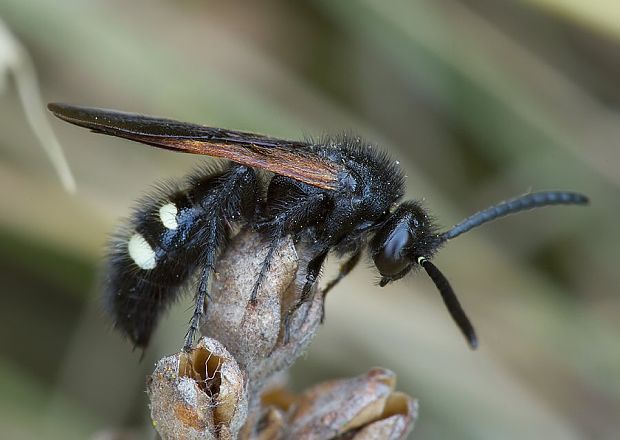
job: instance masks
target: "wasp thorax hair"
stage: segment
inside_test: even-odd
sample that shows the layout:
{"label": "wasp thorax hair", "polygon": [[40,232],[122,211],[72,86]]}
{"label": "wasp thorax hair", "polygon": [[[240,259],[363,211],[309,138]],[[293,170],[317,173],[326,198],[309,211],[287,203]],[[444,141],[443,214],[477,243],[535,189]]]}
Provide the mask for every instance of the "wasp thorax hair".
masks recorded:
{"label": "wasp thorax hair", "polygon": [[[190,176],[184,184],[159,188],[139,203],[131,219],[112,240],[108,256],[105,299],[115,324],[137,347],[146,347],[162,312],[178,297],[182,287],[195,272],[199,277],[194,310],[183,348],[189,350],[203,314],[216,261],[231,237],[235,224],[249,225],[268,240],[268,250],[250,295],[251,301],[256,301],[256,293],[264,280],[278,245],[288,236],[308,247],[312,256],[306,268],[306,280],[297,301],[286,314],[283,334],[286,341],[291,319],[303,304],[312,299],[313,288],[330,251],[347,257],[338,276],[323,288],[324,295],[356,266],[366,246],[381,276],[380,286],[399,279],[417,267],[423,268],[437,287],[451,315],[473,349],[479,344],[475,332],[446,278],[430,260],[443,244],[479,225],[516,212],[551,205],[584,205],[588,197],[574,192],[550,191],[528,194],[490,207],[471,216],[447,231],[440,232],[427,211],[416,201],[401,202],[404,192],[404,175],[398,164],[374,146],[348,134],[304,142],[284,140],[251,133],[215,128],[128,113],[51,103],[48,108],[61,119],[96,132],[128,139],[164,149],[228,159],[230,164],[218,170],[201,170]],[[273,173],[269,180],[259,178],[259,170]]]}

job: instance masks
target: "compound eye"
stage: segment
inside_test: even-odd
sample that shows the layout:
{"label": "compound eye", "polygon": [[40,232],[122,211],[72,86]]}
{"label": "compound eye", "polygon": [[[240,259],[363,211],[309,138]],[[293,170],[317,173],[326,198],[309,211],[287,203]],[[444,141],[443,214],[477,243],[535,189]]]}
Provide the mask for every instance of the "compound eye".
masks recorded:
{"label": "compound eye", "polygon": [[379,245],[378,250],[373,255],[374,262],[381,275],[385,277],[389,277],[397,275],[403,272],[411,263],[410,259],[406,255],[406,250],[413,238],[409,226],[406,222],[399,222],[395,227]]}

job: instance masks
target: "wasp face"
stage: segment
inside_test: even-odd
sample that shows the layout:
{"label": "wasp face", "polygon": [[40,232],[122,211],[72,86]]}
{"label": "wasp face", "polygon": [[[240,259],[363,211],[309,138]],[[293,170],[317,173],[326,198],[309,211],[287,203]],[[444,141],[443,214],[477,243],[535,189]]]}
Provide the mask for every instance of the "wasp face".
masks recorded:
{"label": "wasp face", "polygon": [[435,231],[435,227],[428,215],[416,202],[411,201],[401,204],[385,223],[380,227],[370,243],[370,249],[373,260],[382,277],[379,285],[383,286],[390,282],[401,278],[408,273],[417,262],[418,258],[423,257],[428,258],[432,256],[439,246],[441,241]]}

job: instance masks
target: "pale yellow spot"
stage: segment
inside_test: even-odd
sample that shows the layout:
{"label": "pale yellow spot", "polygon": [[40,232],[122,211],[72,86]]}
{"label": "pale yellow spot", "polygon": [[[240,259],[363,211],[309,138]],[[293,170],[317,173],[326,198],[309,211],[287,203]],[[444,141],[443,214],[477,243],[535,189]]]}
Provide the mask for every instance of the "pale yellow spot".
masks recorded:
{"label": "pale yellow spot", "polygon": [[176,206],[172,203],[167,203],[169,204],[164,205],[159,209],[159,213],[160,219],[162,223],[167,229],[174,230],[178,229],[178,224],[176,218],[178,211]]}
{"label": "pale yellow spot", "polygon": [[139,267],[145,270],[155,269],[156,265],[156,255],[152,248],[141,234],[136,233],[131,236],[128,242],[128,251],[130,256]]}

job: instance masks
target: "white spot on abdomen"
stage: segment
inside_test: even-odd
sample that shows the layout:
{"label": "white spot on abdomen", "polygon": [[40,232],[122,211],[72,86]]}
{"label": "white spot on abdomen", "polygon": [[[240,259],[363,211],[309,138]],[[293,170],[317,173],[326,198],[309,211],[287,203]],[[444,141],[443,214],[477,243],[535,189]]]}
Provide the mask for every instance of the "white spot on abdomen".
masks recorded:
{"label": "white spot on abdomen", "polygon": [[128,241],[128,252],[133,261],[141,268],[145,270],[155,269],[156,265],[155,253],[152,248],[140,233],[134,233]]}
{"label": "white spot on abdomen", "polygon": [[163,225],[168,229],[175,230],[178,228],[178,224],[176,218],[178,210],[174,203],[169,203],[164,205],[159,209],[159,213],[160,219]]}

